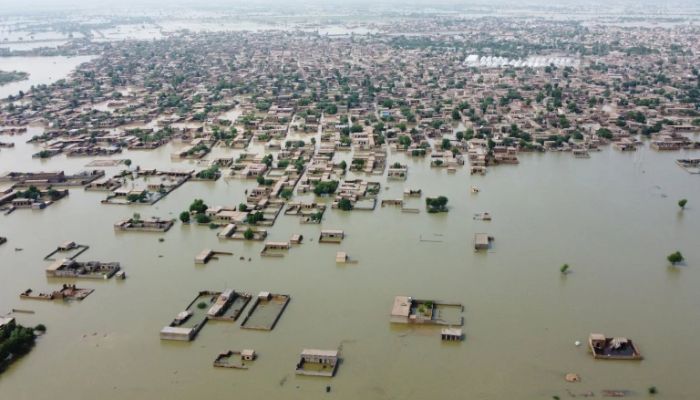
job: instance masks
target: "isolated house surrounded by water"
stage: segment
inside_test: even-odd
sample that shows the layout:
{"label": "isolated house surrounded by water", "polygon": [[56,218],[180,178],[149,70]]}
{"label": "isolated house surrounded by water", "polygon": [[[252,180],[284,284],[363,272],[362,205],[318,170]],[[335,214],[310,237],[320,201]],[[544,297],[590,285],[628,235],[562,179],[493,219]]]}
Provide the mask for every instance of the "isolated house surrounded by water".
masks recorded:
{"label": "isolated house surrounded by water", "polygon": [[337,369],[339,362],[339,354],[338,350],[328,350],[304,349],[300,356],[300,360],[297,365],[296,370],[296,374],[300,375],[317,376],[333,377],[337,371]]}

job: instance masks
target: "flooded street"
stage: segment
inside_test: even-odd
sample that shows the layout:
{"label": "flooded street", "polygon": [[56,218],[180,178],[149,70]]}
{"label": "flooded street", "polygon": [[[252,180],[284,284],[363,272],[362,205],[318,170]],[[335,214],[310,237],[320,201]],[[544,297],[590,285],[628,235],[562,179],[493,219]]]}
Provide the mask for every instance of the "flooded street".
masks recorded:
{"label": "flooded street", "polygon": [[[0,400],[64,399],[151,400],[229,399],[454,400],[603,398],[613,390],[633,399],[696,400],[700,389],[695,376],[700,356],[700,174],[690,174],[675,162],[687,158],[690,168],[700,167],[700,73],[697,69],[700,10],[676,11],[669,4],[666,19],[611,7],[580,6],[504,7],[398,7],[379,4],[355,9],[285,5],[280,12],[258,5],[194,11],[172,6],[146,13],[137,7],[118,15],[95,9],[74,15],[69,7],[45,23],[43,10],[27,23],[21,13],[0,21],[0,71],[26,71],[28,79],[0,86],[0,100],[24,92],[24,99],[0,104],[0,173],[105,170],[106,192],[68,186],[69,196],[56,199],[48,182],[31,202],[27,186],[0,180],[0,238],[0,310],[25,327],[47,326],[32,349],[0,373]],[[66,241],[89,246],[76,261],[120,262],[127,279],[48,278],[46,256]],[[631,338],[644,357],[642,361],[595,360],[588,348],[589,334]],[[302,350],[340,353],[337,375],[331,379],[295,375]],[[185,224],[177,218],[195,199],[226,208],[206,222]],[[51,293],[67,283],[90,295],[82,301],[36,301],[20,298],[20,293]],[[167,233],[114,230],[132,224],[131,219],[176,219]],[[238,356],[252,348],[258,356],[242,370],[213,367],[218,354]],[[390,323],[396,303],[431,322],[446,321],[443,325]],[[238,291],[234,307],[207,320],[210,308],[226,288]],[[463,340],[441,340],[441,329],[463,319]],[[448,212],[427,213],[426,198],[446,197]],[[322,230],[343,230],[342,243],[318,243]],[[30,87],[68,79],[32,98]],[[247,240],[230,240],[216,236],[231,222],[230,231]],[[193,341],[181,341],[185,328],[198,329],[206,322]],[[381,183],[374,210],[362,210],[373,201],[372,182]],[[666,256],[680,250],[686,261],[672,266]],[[487,251],[474,251],[477,233],[489,245]],[[327,205],[320,224],[309,223],[321,209],[314,202]],[[299,215],[284,215],[289,203],[298,203]],[[325,185],[334,185],[328,197],[313,195]],[[119,172],[172,171],[166,176]],[[421,302],[394,303],[397,295]],[[348,167],[383,173],[342,172]],[[569,373],[580,375],[581,382],[566,382]],[[296,235],[304,236],[301,244],[287,243]],[[194,259],[213,250],[214,259]],[[284,202],[276,220],[269,216]],[[403,195],[420,189],[419,198]]]}
{"label": "flooded street", "polygon": [[[400,183],[376,176],[383,186],[380,199],[400,198],[404,188],[422,188],[424,196],[447,195],[450,213],[432,216],[424,211],[423,199],[411,199],[406,206],[420,208],[421,214],[405,214],[393,207],[378,207],[374,212],[328,210],[321,226],[299,224],[298,218],[280,215],[267,240],[284,242],[294,233],[304,234],[304,242],[282,258],[260,258],[262,244],[219,240],[209,227],[177,225],[165,234],[115,233],[111,224],[133,213],[174,218],[196,197],[211,205],[238,205],[255,181],[189,182],[153,206],[119,206],[98,204],[105,194],[71,189],[69,198],[42,211],[18,210],[0,220],[0,229],[10,241],[0,248],[0,309],[32,309],[37,314],[21,316],[29,324],[42,322],[50,328],[34,350],[0,377],[4,397],[27,400],[78,386],[81,398],[191,398],[204,394],[215,399],[232,390],[255,397],[308,399],[327,397],[324,387],[331,384],[333,398],[454,398],[454,393],[473,393],[472,398],[547,398],[568,388],[575,392],[618,388],[643,392],[650,384],[665,388],[659,399],[691,399],[700,387],[692,378],[700,349],[694,333],[700,328],[699,272],[692,266],[699,257],[700,214],[692,201],[683,213],[675,205],[678,198],[700,199],[697,178],[674,165],[680,154],[652,152],[646,147],[632,154],[605,149],[584,161],[567,154],[522,154],[520,166],[491,168],[486,177],[470,177],[464,168],[453,174],[429,168],[424,160],[408,159],[408,180]],[[158,332],[201,290],[222,290],[229,287],[255,294],[262,290],[291,295],[291,302],[272,332],[240,330],[240,325],[210,320],[193,343],[160,342]],[[21,289],[46,290],[60,283],[45,278],[43,256],[67,239],[91,246],[79,259],[121,262],[129,278],[124,281],[79,281],[79,286],[97,289],[85,302],[66,304],[18,300]],[[464,343],[441,343],[438,328],[393,326],[388,322],[392,300],[397,294],[464,303]],[[642,362],[599,362],[573,342],[586,340],[591,331],[634,338],[646,359]],[[0,170],[81,170],[89,159],[60,157],[40,162],[29,158],[35,147],[21,143],[35,133],[14,137],[18,147],[0,152]],[[343,362],[334,381],[294,376],[294,366],[302,348],[333,348],[342,347]],[[220,351],[253,347],[261,356],[248,371],[216,370],[210,365]],[[129,152],[119,155],[145,168],[190,168],[190,162],[170,163],[174,143],[152,152]],[[197,267],[192,259],[205,247],[235,254]],[[316,243],[320,229],[344,229],[347,238],[339,245]],[[473,234],[482,231],[495,236],[494,248],[487,253],[473,252]],[[669,268],[665,255],[681,248],[690,267]],[[341,250],[360,263],[336,266],[334,255]],[[572,388],[562,378],[569,372],[581,374],[583,382]],[[486,210],[494,216],[492,222],[474,221],[472,215]],[[561,263],[569,263],[572,273],[565,277],[558,273]],[[391,154],[391,160],[405,161],[403,154]],[[46,376],[41,385],[32,385],[37,376]],[[468,193],[473,184],[482,190],[477,194]],[[239,151],[224,150],[233,157]]]}

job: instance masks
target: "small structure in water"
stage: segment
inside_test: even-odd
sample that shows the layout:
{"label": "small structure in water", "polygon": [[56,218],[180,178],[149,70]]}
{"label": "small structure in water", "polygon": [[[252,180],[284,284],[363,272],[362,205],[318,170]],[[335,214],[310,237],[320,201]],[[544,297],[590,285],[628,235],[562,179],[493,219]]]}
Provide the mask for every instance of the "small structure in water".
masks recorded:
{"label": "small structure in water", "polygon": [[475,186],[471,186],[470,188],[470,192],[473,194],[476,194],[480,192],[480,189],[479,188]]}
{"label": "small structure in water", "polygon": [[[252,297],[250,294],[235,291],[232,289],[227,289],[217,295],[213,305],[207,310],[207,318],[215,320],[228,321],[236,321]],[[206,294],[210,292],[202,292],[200,294]]]}
{"label": "small structure in water", "polygon": [[488,212],[484,212],[475,214],[474,215],[473,219],[475,220],[490,221],[492,220],[492,217],[490,213]]}
{"label": "small structure in water", "polygon": [[458,328],[443,328],[441,332],[441,339],[444,341],[461,341],[463,338],[463,333],[462,329]]}
{"label": "small structure in water", "polygon": [[77,278],[100,279],[108,279],[115,275],[121,268],[119,262],[100,262],[96,261],[80,262],[69,259],[62,259],[54,262],[46,268],[46,273],[47,277],[60,277]]}
{"label": "small structure in water", "polygon": [[622,337],[605,337],[605,335],[596,333],[592,333],[589,337],[589,348],[594,358],[599,359],[632,360],[640,360],[643,358],[633,342],[630,339]]}
{"label": "small structure in water", "polygon": [[290,244],[293,244],[298,245],[302,243],[303,239],[303,235],[299,234],[293,234],[290,239]]}
{"label": "small structure in water", "polygon": [[322,230],[319,239],[319,243],[341,243],[344,238],[344,231],[340,230]]}
{"label": "small structure in water", "polygon": [[216,255],[233,255],[233,253],[229,252],[218,251],[214,251],[210,249],[204,249],[196,256],[194,260],[195,264],[206,264],[213,259],[217,259]]}
{"label": "small structure in water", "polygon": [[447,308],[457,308],[461,313],[464,307],[458,303],[446,303],[430,300],[424,300],[414,299],[408,296],[396,296],[393,305],[391,313],[391,323],[414,324],[441,325],[463,326],[463,318],[461,315],[450,320],[446,315],[443,315]]}
{"label": "small structure in water", "polygon": [[422,190],[420,189],[406,189],[403,194],[405,198],[406,197],[421,197],[422,193]]}
{"label": "small structure in water", "polygon": [[193,340],[209,319],[204,310],[208,306],[214,302],[218,295],[217,293],[207,292],[200,292],[189,304],[185,310],[178,313],[171,323],[167,326],[161,329],[160,334],[161,340],[189,341]]}
{"label": "small structure in water", "polygon": [[677,165],[678,165],[682,168],[688,172],[692,174],[700,174],[700,157],[695,159],[680,159],[676,160]]}
{"label": "small structure in water", "polygon": [[290,301],[290,296],[281,294],[273,294],[269,292],[260,292],[245,318],[241,324],[241,328],[245,329],[266,330],[272,330],[275,326]]}
{"label": "small structure in water", "polygon": [[145,220],[131,218],[119,221],[113,225],[116,231],[131,231],[154,232],[166,232],[174,225],[175,219],[165,220],[155,217]]}
{"label": "small structure in water", "polygon": [[32,289],[28,289],[20,294],[20,299],[47,300],[82,300],[95,291],[92,289],[86,289],[78,288],[74,285],[64,284],[60,290],[56,290],[49,293],[35,293]]}
{"label": "small structure in water", "polygon": [[304,349],[301,353],[299,362],[297,364],[295,371],[297,375],[332,377],[336,374],[340,359],[338,350],[328,350]]}
{"label": "small structure in water", "polygon": [[474,237],[474,246],[475,250],[488,250],[491,246],[491,242],[495,239],[492,237],[485,233],[477,233]]}
{"label": "small structure in water", "polygon": [[0,245],[1,245],[7,242],[7,238],[5,237],[1,237],[0,235]]}
{"label": "small structure in water", "polygon": [[291,246],[289,242],[266,242],[260,254],[261,256],[274,257],[283,257],[285,253],[289,250]]}
{"label": "small structure in water", "polygon": [[214,367],[235,369],[249,369],[245,362],[251,362],[255,360],[257,356],[256,352],[251,349],[245,349],[241,351],[228,350],[228,352],[219,354],[213,364]]}
{"label": "small structure in water", "polygon": [[64,258],[71,259],[75,259],[81,254],[89,249],[89,246],[85,245],[79,244],[73,241],[67,241],[60,245],[53,251],[44,257],[44,260],[53,260],[52,257],[57,253],[73,253],[73,254]]}

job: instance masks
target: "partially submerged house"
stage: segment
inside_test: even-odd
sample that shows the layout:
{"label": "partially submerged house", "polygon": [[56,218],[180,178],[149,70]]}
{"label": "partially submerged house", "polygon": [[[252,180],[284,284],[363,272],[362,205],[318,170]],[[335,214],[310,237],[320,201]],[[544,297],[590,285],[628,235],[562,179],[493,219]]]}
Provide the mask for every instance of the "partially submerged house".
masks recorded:
{"label": "partially submerged house", "polygon": [[338,350],[330,350],[304,349],[301,353],[299,362],[297,364],[295,372],[299,375],[315,376],[332,377],[336,374],[340,359]]}
{"label": "partially submerged house", "polygon": [[120,271],[120,263],[116,262],[100,262],[96,261],[80,262],[70,259],[62,259],[54,262],[46,268],[46,273],[47,277],[89,278],[90,279],[109,279]]}
{"label": "partially submerged house", "polygon": [[589,348],[594,358],[599,359],[630,360],[640,360],[643,358],[634,343],[630,339],[623,337],[606,337],[605,335],[597,333],[592,333],[589,337]]}
{"label": "partially submerged house", "polygon": [[322,230],[320,234],[319,241],[321,243],[339,243],[343,240],[344,236],[344,231],[340,230]]}
{"label": "partially submerged house", "polygon": [[392,323],[411,324],[453,325],[456,326],[463,326],[463,320],[461,315],[450,316],[446,315],[446,309],[451,308],[459,310],[460,315],[463,310],[463,306],[458,303],[446,303],[430,300],[425,300],[415,299],[409,296],[396,296],[393,303],[390,320]]}

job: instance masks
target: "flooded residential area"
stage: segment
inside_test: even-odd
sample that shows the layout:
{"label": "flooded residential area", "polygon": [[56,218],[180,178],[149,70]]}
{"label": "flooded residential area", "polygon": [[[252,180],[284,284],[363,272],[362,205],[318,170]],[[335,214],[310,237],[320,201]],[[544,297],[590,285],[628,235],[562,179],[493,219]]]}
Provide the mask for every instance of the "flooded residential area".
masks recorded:
{"label": "flooded residential area", "polygon": [[0,398],[221,399],[237,396],[253,399],[565,399],[572,398],[697,399],[700,387],[694,376],[700,359],[700,244],[700,7],[681,0],[667,6],[641,1],[565,5],[455,2],[428,4],[302,2],[247,4],[222,0],[203,7],[182,1],[70,6],[43,0],[28,9],[14,1],[0,12]]}

